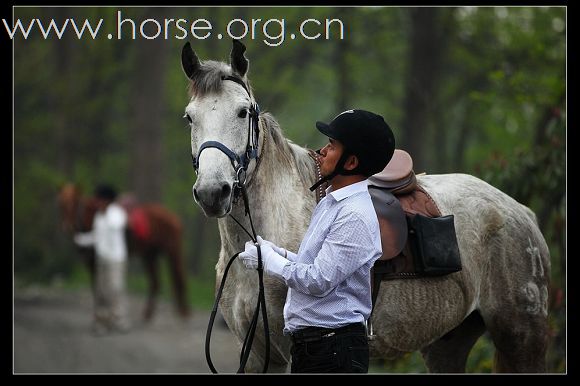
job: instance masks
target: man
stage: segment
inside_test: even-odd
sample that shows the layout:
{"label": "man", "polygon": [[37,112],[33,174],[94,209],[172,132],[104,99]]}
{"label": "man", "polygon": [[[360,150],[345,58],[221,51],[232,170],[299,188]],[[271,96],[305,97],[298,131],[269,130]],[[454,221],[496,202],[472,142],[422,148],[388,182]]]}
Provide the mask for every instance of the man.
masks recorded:
{"label": "man", "polygon": [[74,240],[79,246],[87,246],[94,245],[96,254],[96,282],[94,305],[95,309],[93,329],[96,335],[102,335],[110,331],[127,332],[129,327],[127,304],[125,289],[126,264],[128,252],[125,237],[125,228],[127,224],[127,216],[122,207],[115,203],[117,193],[110,185],[99,185],[95,191],[95,195],[98,208],[93,221],[92,232],[76,234]]}
{"label": "man", "polygon": [[[368,190],[367,177],[382,171],[392,157],[395,146],[394,137],[390,128],[381,116],[362,110],[349,110],[340,114],[329,124],[316,122],[317,129],[330,138],[329,142],[320,152],[321,170],[323,177],[311,190],[325,181],[330,181],[326,197],[322,199],[313,211],[311,223],[296,254],[286,250],[258,237],[265,272],[283,280],[289,288],[284,309],[284,334],[291,336],[293,344],[291,372],[295,373],[322,372],[368,372],[369,355],[365,324],[371,312],[370,270],[375,262],[382,254],[379,224]],[[246,268],[257,268],[257,246],[247,241],[245,249],[239,256]]]}

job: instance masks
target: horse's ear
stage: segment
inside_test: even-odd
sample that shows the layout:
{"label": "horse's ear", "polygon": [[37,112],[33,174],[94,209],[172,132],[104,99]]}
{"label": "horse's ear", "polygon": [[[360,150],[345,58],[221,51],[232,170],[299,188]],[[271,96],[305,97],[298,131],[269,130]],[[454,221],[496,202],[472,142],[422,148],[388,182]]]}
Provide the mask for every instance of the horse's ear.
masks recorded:
{"label": "horse's ear", "polygon": [[181,58],[183,70],[188,78],[193,80],[194,75],[200,68],[200,62],[197,56],[194,51],[193,51],[189,42],[188,42],[183,46]]}
{"label": "horse's ear", "polygon": [[246,49],[245,45],[238,40],[233,39],[233,45],[232,50],[230,56],[230,64],[232,68],[240,77],[244,77],[247,72],[249,64],[249,60],[245,57],[244,53]]}

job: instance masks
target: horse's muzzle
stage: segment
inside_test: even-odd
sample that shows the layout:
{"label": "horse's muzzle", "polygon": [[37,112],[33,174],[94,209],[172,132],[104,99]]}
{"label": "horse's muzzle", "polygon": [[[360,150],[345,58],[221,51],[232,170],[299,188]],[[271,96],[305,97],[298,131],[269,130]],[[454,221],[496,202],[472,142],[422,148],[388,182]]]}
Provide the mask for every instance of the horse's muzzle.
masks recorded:
{"label": "horse's muzzle", "polygon": [[228,214],[231,209],[232,199],[232,186],[228,183],[224,181],[210,186],[194,186],[192,190],[194,199],[202,209],[207,217],[222,217]]}

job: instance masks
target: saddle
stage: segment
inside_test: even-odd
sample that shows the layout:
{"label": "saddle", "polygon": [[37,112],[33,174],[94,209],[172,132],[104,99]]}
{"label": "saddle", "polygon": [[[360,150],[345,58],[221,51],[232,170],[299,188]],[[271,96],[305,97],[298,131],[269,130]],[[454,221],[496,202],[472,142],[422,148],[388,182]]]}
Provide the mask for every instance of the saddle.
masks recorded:
{"label": "saddle", "polygon": [[369,190],[379,221],[383,254],[376,262],[373,269],[373,278],[378,279],[377,275],[380,275],[380,280],[418,277],[419,271],[415,266],[415,260],[409,237],[409,225],[415,215],[419,214],[429,218],[440,217],[441,213],[435,202],[427,192],[417,184],[411,156],[403,150],[396,149],[390,162],[381,172],[369,177]]}

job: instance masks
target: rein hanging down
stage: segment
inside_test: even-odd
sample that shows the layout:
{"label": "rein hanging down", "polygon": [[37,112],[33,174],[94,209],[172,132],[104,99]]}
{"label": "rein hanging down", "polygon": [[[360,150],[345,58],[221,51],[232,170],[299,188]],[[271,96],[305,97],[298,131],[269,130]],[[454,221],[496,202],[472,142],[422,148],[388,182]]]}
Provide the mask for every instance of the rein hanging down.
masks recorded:
{"label": "rein hanging down", "polygon": [[[246,187],[246,173],[250,160],[254,159],[259,163],[258,148],[259,131],[258,127],[260,110],[257,103],[252,103],[249,110],[248,135],[245,153],[241,157],[219,141],[207,141],[202,144],[196,156],[192,155],[194,168],[197,174],[199,167],[199,156],[204,149],[212,147],[218,149],[228,156],[236,174],[236,179],[234,183],[234,200],[241,192],[245,208],[245,213],[249,218],[252,234],[233,216],[228,214],[244,231],[254,243],[257,243],[257,235],[253,224]],[[258,321],[258,317],[261,309],[263,321],[266,352],[263,373],[267,373],[270,355],[270,336],[266,308],[263,278],[263,264],[260,246],[256,244],[258,253],[258,270],[259,288],[258,301],[247,333],[245,337],[240,356],[240,363],[237,373],[243,373],[250,354]],[[217,373],[211,358],[210,348],[211,334],[219,303],[230,267],[241,251],[231,257],[226,267],[219,287],[211,314],[206,335],[205,347],[206,359],[212,373]],[[244,88],[251,100],[250,90],[240,78],[232,76],[223,76],[221,80],[228,80],[236,82]]]}

